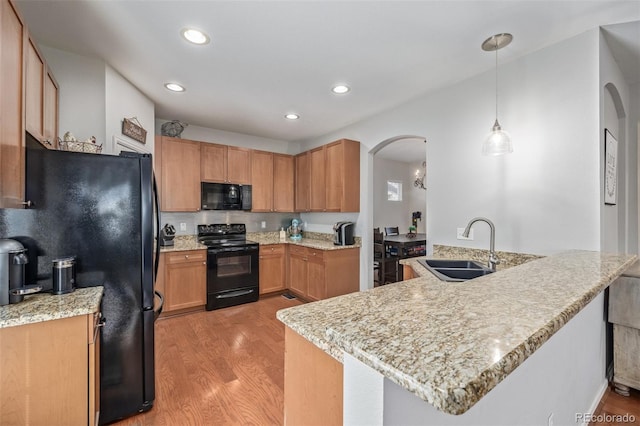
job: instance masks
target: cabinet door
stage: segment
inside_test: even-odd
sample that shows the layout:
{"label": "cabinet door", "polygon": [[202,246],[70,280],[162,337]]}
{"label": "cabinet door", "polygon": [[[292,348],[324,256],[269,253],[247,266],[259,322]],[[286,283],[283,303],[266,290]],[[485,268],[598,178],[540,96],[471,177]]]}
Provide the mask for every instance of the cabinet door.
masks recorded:
{"label": "cabinet door", "polygon": [[307,249],[308,253],[307,257],[308,279],[307,295],[310,300],[320,300],[326,298],[326,294],[325,265],[323,259],[323,253],[321,250],[311,249]]}
{"label": "cabinet door", "polygon": [[291,155],[277,154],[273,154],[273,211],[278,212],[294,212],[294,159]]}
{"label": "cabinet door", "polygon": [[273,181],[274,177],[273,156],[272,152],[258,151],[254,150],[251,156],[252,196],[252,211],[257,212],[269,212],[273,211],[273,207],[274,185]]}
{"label": "cabinet door", "polygon": [[326,171],[325,148],[324,146],[317,148],[310,151],[310,191],[309,206],[311,211],[325,211],[326,205]]}
{"label": "cabinet door", "polygon": [[304,212],[309,211],[310,178],[310,152],[305,152],[295,156],[294,160],[295,164],[295,195],[294,199],[296,212]]}
{"label": "cabinet door", "polygon": [[52,74],[48,71],[45,76],[44,103],[44,140],[47,147],[53,149],[57,149],[58,129],[58,86]]}
{"label": "cabinet door", "polygon": [[242,184],[251,184],[252,181],[251,176],[251,150],[249,149],[231,146],[227,146],[227,176],[228,182]]}
{"label": "cabinet door", "polygon": [[200,143],[198,142],[174,138],[163,137],[162,146],[162,154],[161,176],[162,184],[161,211],[200,211]]}
{"label": "cabinet door", "polygon": [[259,267],[260,281],[259,286],[261,294],[282,290],[286,289],[286,274],[285,249],[285,245],[266,245],[260,247],[260,258]]}
{"label": "cabinet door", "polygon": [[342,142],[336,142],[326,145],[326,211],[341,211],[341,204],[343,199],[344,169],[345,165],[343,159],[344,148]]}
{"label": "cabinet door", "polygon": [[2,0],[0,4],[0,208],[20,208],[24,199],[24,147],[23,96],[24,45],[23,38],[25,28],[10,2]]}
{"label": "cabinet door", "polygon": [[43,142],[44,136],[44,116],[43,112],[44,98],[44,73],[45,67],[43,59],[41,58],[33,40],[29,38],[27,43],[25,88],[26,94],[25,98],[26,124],[26,130],[38,140]]}
{"label": "cabinet door", "polygon": [[201,149],[201,180],[205,182],[215,182],[222,183],[226,182],[227,170],[227,146],[202,142],[200,145]]}
{"label": "cabinet door", "polygon": [[291,252],[289,256],[289,288],[292,290],[297,292],[303,296],[307,296],[307,257],[299,252]]}
{"label": "cabinet door", "polygon": [[166,296],[165,301],[165,311],[169,312],[181,309],[204,306],[206,303],[206,251],[200,251],[196,252],[181,252],[171,253],[168,258],[166,266],[165,287]]}

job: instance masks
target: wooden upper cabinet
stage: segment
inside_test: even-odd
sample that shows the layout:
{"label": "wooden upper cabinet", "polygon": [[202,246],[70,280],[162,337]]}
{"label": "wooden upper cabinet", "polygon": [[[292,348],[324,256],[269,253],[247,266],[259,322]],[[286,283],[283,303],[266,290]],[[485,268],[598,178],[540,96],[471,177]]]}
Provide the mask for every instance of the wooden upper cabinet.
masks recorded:
{"label": "wooden upper cabinet", "polygon": [[294,178],[295,186],[295,195],[294,200],[296,212],[305,212],[309,211],[310,166],[309,168],[310,152],[304,152],[294,157],[295,169],[295,174]]}
{"label": "wooden upper cabinet", "polygon": [[27,43],[25,73],[26,95],[25,99],[26,107],[26,130],[33,136],[40,141],[44,141],[44,85],[45,65],[43,60],[38,51],[34,41],[29,37]]}
{"label": "wooden upper cabinet", "polygon": [[325,146],[321,146],[310,151],[309,163],[310,171],[309,202],[309,210],[317,212],[320,211],[325,211],[326,207],[326,171]]}
{"label": "wooden upper cabinet", "polygon": [[208,143],[200,143],[201,155],[201,180],[207,182],[226,182],[227,176],[227,147],[228,146]]}
{"label": "wooden upper cabinet", "polygon": [[252,184],[251,171],[251,149],[243,148],[232,146],[227,146],[227,170],[228,182],[242,184]]}
{"label": "wooden upper cabinet", "polygon": [[59,91],[58,84],[49,69],[45,74],[44,91],[44,141],[49,141],[51,144],[51,148],[57,149],[58,129],[59,99],[58,95]]}
{"label": "wooden upper cabinet", "polygon": [[294,212],[294,160],[293,156],[284,154],[273,154],[273,211],[278,212]]}
{"label": "wooden upper cabinet", "polygon": [[251,150],[244,148],[215,144],[202,142],[201,147],[201,179],[205,182],[233,183],[240,184],[251,184]]}
{"label": "wooden upper cabinet", "polygon": [[24,26],[18,14],[11,3],[5,0],[0,0],[0,7],[0,208],[20,208],[24,199],[24,189],[25,151],[24,146],[25,140],[23,114],[23,74],[25,61],[24,54]]}
{"label": "wooden upper cabinet", "polygon": [[200,142],[176,138],[162,137],[161,151],[161,165],[160,169],[161,177],[161,210],[181,212],[199,211],[201,203],[200,196]]}
{"label": "wooden upper cabinet", "polygon": [[252,195],[252,211],[257,212],[269,212],[273,211],[274,181],[274,154],[270,152],[253,150],[251,157]]}
{"label": "wooden upper cabinet", "polygon": [[344,139],[325,145],[326,157],[326,211],[353,212],[359,212],[360,192],[360,143],[356,141],[345,139]]}

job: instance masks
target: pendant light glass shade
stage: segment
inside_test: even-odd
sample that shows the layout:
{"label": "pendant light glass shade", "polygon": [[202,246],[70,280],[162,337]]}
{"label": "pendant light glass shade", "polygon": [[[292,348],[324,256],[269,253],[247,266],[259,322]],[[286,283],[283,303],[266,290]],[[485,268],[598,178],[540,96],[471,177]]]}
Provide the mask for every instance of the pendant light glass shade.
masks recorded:
{"label": "pendant light glass shade", "polygon": [[512,35],[507,33],[497,34],[489,38],[482,43],[482,49],[486,51],[495,51],[496,72],[495,73],[496,78],[495,85],[496,96],[495,99],[495,109],[496,117],[494,125],[491,132],[486,138],[482,146],[482,154],[495,156],[513,152],[513,148],[510,135],[502,129],[498,121],[498,50],[508,45],[512,40]]}
{"label": "pendant light glass shade", "polygon": [[482,155],[493,155],[495,156],[513,152],[513,148],[510,135],[505,131],[501,127],[496,119],[495,123],[490,134],[486,138],[482,146]]}

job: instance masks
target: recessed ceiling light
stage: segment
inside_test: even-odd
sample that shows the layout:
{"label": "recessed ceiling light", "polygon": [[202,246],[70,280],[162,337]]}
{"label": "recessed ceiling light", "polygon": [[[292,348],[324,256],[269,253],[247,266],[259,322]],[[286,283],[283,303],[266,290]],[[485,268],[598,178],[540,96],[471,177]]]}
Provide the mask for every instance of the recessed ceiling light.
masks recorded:
{"label": "recessed ceiling light", "polygon": [[191,28],[186,28],[181,31],[182,36],[188,41],[195,44],[201,45],[208,44],[210,40],[208,36],[203,32],[199,30]]}
{"label": "recessed ceiling light", "polygon": [[285,118],[289,120],[296,120],[300,118],[300,116],[298,114],[294,113],[289,113],[285,115]]}
{"label": "recessed ceiling light", "polygon": [[344,94],[350,91],[350,87],[345,85],[339,84],[341,85],[337,85],[332,88],[332,91],[337,94]]}
{"label": "recessed ceiling light", "polygon": [[167,89],[174,92],[184,92],[186,89],[182,86],[176,83],[167,83],[164,85],[166,89]]}

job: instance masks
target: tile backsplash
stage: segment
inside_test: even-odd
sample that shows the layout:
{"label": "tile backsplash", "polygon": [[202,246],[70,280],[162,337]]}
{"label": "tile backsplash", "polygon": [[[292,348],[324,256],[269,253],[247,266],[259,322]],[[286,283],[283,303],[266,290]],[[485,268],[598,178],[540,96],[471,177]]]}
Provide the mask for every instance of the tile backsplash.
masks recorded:
{"label": "tile backsplash", "polygon": [[[214,211],[210,210],[193,213],[185,213],[161,212],[160,217],[161,223],[161,227],[168,223],[175,227],[177,235],[193,235],[197,233],[197,225],[202,224],[225,223],[244,223],[247,228],[247,232],[259,232],[278,231],[282,226],[286,229],[294,218],[300,220],[300,215],[297,213],[255,213],[240,211]],[[186,231],[180,228],[181,223],[186,224]],[[263,221],[266,227],[261,227]]]}

